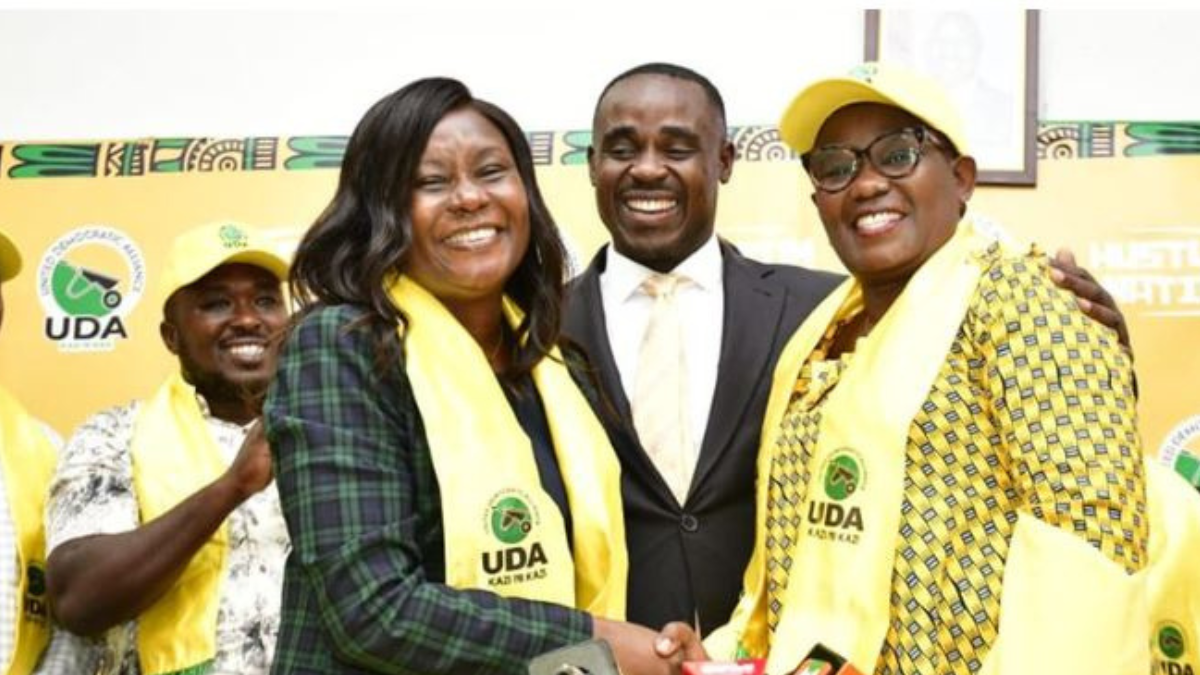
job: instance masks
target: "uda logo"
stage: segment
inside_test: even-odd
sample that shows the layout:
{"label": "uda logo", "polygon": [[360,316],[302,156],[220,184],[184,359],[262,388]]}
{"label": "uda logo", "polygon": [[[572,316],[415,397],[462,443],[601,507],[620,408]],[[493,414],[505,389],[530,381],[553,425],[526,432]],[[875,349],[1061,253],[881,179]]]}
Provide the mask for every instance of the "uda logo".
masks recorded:
{"label": "uda logo", "polygon": [[532,511],[521,497],[514,495],[506,495],[494,501],[490,508],[490,528],[496,539],[505,544],[518,544],[532,531],[533,525]]}
{"label": "uda logo", "polygon": [[235,225],[228,224],[221,227],[219,234],[223,247],[227,249],[242,249],[248,247],[248,238],[244,231]]}
{"label": "uda logo", "polygon": [[1171,468],[1195,486],[1200,487],[1200,415],[1193,415],[1179,422],[1167,435],[1160,448],[1159,455],[1163,463]]}
{"label": "uda logo", "polygon": [[111,351],[118,340],[129,337],[124,321],[143,295],[146,281],[144,258],[133,240],[119,230],[101,225],[88,225],[68,232],[54,243],[43,256],[38,267],[37,292],[45,314],[44,336],[57,344],[60,352]]}
{"label": "uda logo", "polygon": [[490,500],[485,517],[485,527],[501,548],[482,551],[481,565],[490,586],[502,586],[545,578],[548,561],[545,551],[536,533],[540,521],[538,513],[529,496],[517,490],[505,490],[498,493]]}
{"label": "uda logo", "polygon": [[860,507],[854,504],[851,498],[864,490],[867,482],[867,474],[865,462],[857,452],[849,448],[840,448],[832,453],[823,463],[819,474],[826,499],[822,499],[818,496],[809,500],[807,512],[808,534],[824,541],[857,544],[864,529],[863,515]]}
{"label": "uda logo", "polygon": [[1189,662],[1188,646],[1185,632],[1180,625],[1172,621],[1163,621],[1156,626],[1152,641],[1155,659],[1152,672],[1156,675],[1193,675],[1194,671],[1192,666]]}

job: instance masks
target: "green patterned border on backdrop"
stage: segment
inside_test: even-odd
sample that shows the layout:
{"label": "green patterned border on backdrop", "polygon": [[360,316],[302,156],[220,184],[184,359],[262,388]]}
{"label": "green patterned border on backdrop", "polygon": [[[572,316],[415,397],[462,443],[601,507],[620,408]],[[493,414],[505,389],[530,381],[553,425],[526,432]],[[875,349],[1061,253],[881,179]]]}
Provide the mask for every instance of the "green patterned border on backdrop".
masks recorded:
{"label": "green patterned border on backdrop", "polygon": [[[242,171],[297,171],[337,169],[347,143],[347,136],[296,136],[288,137],[204,138],[166,138],[70,143],[32,143],[12,142],[0,148],[0,180],[83,177],[125,177],[164,174]],[[1200,123],[1170,122],[1045,122],[1039,127],[1038,152],[1040,161],[1098,158],[1115,156],[1140,157],[1159,155],[1200,154]],[[583,165],[592,134],[586,130],[533,132],[528,135],[536,165]],[[779,162],[799,159],[780,140],[775,126],[739,126],[730,129],[739,162]]]}

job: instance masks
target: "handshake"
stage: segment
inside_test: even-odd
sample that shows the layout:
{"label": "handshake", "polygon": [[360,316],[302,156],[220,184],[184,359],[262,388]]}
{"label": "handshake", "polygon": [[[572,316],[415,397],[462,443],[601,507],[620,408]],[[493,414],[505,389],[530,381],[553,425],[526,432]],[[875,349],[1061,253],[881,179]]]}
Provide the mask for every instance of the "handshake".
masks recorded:
{"label": "handshake", "polygon": [[[712,661],[708,659],[694,631],[683,623],[672,623],[665,628],[656,641],[655,650],[659,656],[672,664],[670,671],[684,675],[765,675],[766,659],[757,658],[728,661]],[[529,664],[529,675],[622,675],[609,643],[602,637],[548,652],[532,659]],[[817,643],[790,675],[863,675],[860,671],[833,650]]]}

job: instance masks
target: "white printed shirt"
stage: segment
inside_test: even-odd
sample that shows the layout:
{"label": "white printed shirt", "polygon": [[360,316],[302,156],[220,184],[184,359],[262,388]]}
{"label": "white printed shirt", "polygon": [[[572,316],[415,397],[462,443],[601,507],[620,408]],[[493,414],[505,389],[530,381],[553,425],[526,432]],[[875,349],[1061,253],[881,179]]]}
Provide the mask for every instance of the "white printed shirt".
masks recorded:
{"label": "white printed shirt", "polygon": [[[278,634],[284,564],[290,545],[274,482],[239,506],[228,517],[229,544],[218,609],[216,648],[213,675],[267,675]],[[96,534],[114,534],[132,530],[140,525],[137,497],[133,483],[131,448],[138,403],[109,409],[90,417],[70,439],[52,483],[47,508],[47,547],[49,552],[65,541]],[[100,645],[103,653],[98,675],[141,675],[137,655],[136,621],[106,632]],[[228,462],[232,463],[247,433],[244,427],[211,416],[202,398],[198,397],[209,429]]]}

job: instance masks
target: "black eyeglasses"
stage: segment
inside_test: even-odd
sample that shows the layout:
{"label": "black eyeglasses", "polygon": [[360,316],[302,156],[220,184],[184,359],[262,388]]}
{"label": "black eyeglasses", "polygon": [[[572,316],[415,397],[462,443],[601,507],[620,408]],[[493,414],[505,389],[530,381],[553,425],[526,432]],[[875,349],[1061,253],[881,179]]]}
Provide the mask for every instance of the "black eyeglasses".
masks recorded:
{"label": "black eyeglasses", "polygon": [[911,127],[889,132],[874,139],[863,149],[841,146],[827,146],[813,150],[803,156],[804,164],[815,187],[824,192],[835,193],[847,188],[861,172],[865,159],[869,161],[876,171],[889,178],[903,178],[914,172],[923,155],[922,146],[926,140],[937,143],[935,134],[923,127]]}

